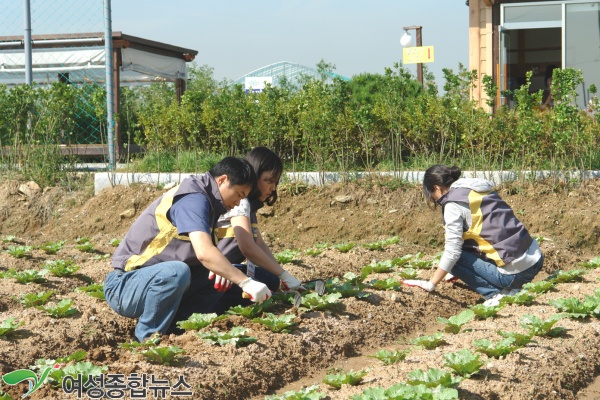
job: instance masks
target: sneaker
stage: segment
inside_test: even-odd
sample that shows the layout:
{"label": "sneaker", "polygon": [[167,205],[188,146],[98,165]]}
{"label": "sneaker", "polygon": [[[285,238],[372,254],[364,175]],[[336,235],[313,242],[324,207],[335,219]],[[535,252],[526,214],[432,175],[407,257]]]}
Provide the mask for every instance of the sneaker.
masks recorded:
{"label": "sneaker", "polygon": [[507,295],[500,293],[499,293],[484,301],[483,305],[487,307],[494,306],[496,306],[500,304],[500,300]]}
{"label": "sneaker", "polygon": [[505,288],[500,291],[500,294],[502,294],[506,296],[513,296],[517,294],[521,289],[518,289],[514,288],[514,289]]}

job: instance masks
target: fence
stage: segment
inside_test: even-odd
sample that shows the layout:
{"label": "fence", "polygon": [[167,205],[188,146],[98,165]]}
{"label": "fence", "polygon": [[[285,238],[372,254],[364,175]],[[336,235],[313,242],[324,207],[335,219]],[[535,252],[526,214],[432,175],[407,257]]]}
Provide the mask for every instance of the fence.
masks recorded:
{"label": "fence", "polygon": [[[107,143],[105,79],[106,81],[106,62],[104,42],[105,29],[104,0],[3,0],[0,16],[0,85],[5,85],[7,95],[0,99],[18,104],[0,104],[3,110],[0,114],[7,121],[0,121],[0,142],[2,146],[12,146],[17,139],[40,143],[42,135],[45,143],[71,145],[94,145]],[[19,87],[27,82],[27,77],[31,80],[33,94],[27,98]],[[29,77],[26,47],[29,33],[31,37],[31,71]],[[30,26],[26,23],[29,10]],[[11,97],[11,92],[19,94]]]}

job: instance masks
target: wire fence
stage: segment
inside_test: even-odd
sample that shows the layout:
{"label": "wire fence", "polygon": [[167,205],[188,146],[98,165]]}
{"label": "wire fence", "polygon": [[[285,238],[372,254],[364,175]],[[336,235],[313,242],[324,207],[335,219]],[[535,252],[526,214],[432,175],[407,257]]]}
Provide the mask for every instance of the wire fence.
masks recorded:
{"label": "wire fence", "polygon": [[[42,136],[46,143],[73,145],[78,144],[106,144],[106,100],[105,83],[106,79],[104,37],[104,0],[0,0],[0,82],[5,88],[0,87],[0,101],[0,145],[12,146],[16,140],[40,142]],[[30,20],[32,57],[31,90],[27,91],[22,87],[26,82],[26,66],[25,39],[27,35],[26,15],[29,8]]]}

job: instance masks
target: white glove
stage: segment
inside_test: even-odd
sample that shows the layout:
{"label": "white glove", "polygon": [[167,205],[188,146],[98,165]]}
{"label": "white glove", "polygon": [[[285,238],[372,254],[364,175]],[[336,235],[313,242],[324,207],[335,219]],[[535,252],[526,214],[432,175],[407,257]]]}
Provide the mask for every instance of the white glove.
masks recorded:
{"label": "white glove", "polygon": [[248,278],[240,282],[238,286],[249,295],[251,300],[257,303],[260,303],[266,300],[271,296],[271,292],[268,287],[264,284],[255,280]]}
{"label": "white glove", "polygon": [[281,286],[284,291],[295,290],[299,289],[302,285],[300,281],[288,272],[284,270],[281,274],[278,275],[278,277],[281,281]]}
{"label": "white glove", "polygon": [[408,286],[414,286],[419,287],[429,292],[431,292],[435,289],[435,285],[430,281],[424,280],[403,280],[403,284],[407,285]]}
{"label": "white glove", "polygon": [[225,278],[222,277],[218,275],[211,271],[208,276],[209,281],[210,280],[215,280],[214,287],[218,292],[224,292],[230,289],[233,283]]}

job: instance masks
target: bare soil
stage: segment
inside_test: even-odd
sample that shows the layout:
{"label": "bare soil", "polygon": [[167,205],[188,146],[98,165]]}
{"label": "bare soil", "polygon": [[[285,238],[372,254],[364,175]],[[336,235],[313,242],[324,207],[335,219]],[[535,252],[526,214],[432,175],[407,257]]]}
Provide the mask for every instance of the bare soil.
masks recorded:
{"label": "bare soil", "polygon": [[[435,317],[449,317],[483,300],[463,285],[444,283],[431,295],[417,288],[401,287],[396,290],[364,289],[371,295],[364,299],[344,298],[338,306],[326,311],[306,311],[281,303],[276,312],[297,314],[298,327],[290,333],[273,333],[264,326],[235,315],[215,324],[221,330],[243,325],[258,342],[243,347],[217,346],[206,343],[193,332],[162,337],[161,346],[177,345],[186,351],[179,362],[170,366],[151,363],[142,356],[118,346],[132,341],[135,321],[116,315],[105,302],[75,290],[92,282],[101,283],[110,270],[111,238],[121,239],[139,213],[164,191],[149,186],[115,187],[94,195],[92,190],[69,192],[57,187],[40,191],[19,189],[23,182],[5,181],[0,184],[0,237],[15,236],[14,242],[0,242],[0,271],[41,269],[47,260],[70,259],[82,268],[72,277],[58,277],[48,274],[46,283],[21,284],[12,279],[0,279],[0,322],[12,317],[25,323],[12,335],[0,338],[0,374],[31,367],[38,358],[55,359],[85,349],[87,362],[107,367],[105,374],[151,374],[174,385],[180,374],[191,387],[194,399],[258,399],[315,384],[330,399],[347,399],[369,387],[388,387],[407,380],[407,374],[415,369],[444,368],[443,354],[467,348],[474,349],[473,340],[484,338],[498,341],[497,330],[521,331],[520,320],[525,313],[547,318],[558,311],[547,300],[574,296],[580,299],[600,288],[600,270],[588,270],[582,282],[558,284],[557,290],[538,296],[530,306],[507,305],[497,318],[470,322],[459,334],[445,334],[446,343],[434,350],[417,349],[408,342],[413,337],[444,330]],[[443,232],[440,212],[427,209],[419,187],[397,185],[392,181],[366,181],[322,187],[282,186],[278,203],[260,211],[259,222],[262,232],[274,251],[299,250],[298,260],[284,266],[301,279],[342,277],[347,272],[359,273],[366,264],[421,252],[424,259],[432,259],[443,249]],[[585,389],[598,374],[600,362],[600,322],[596,319],[564,319],[557,324],[567,330],[561,338],[537,338],[535,342],[500,359],[488,358],[480,374],[461,382],[458,388],[461,399],[584,399]],[[499,190],[534,236],[539,237],[545,257],[545,267],[535,280],[542,280],[557,270],[580,269],[580,264],[600,255],[600,208],[597,203],[600,182],[593,181],[570,191],[550,183],[504,186]],[[22,294],[55,290],[52,303],[70,297],[78,313],[66,318],[52,318],[40,309],[24,307],[18,300]],[[335,390],[322,382],[323,377],[335,369],[370,370],[360,385]],[[65,247],[53,256],[35,248],[29,257],[19,259],[5,252],[13,245],[37,246],[66,239]],[[412,349],[405,361],[389,366],[369,356],[382,349],[408,349]],[[78,397],[46,384],[30,395],[31,399],[65,399]],[[318,244],[357,243],[356,247],[345,253],[330,247],[314,257],[304,252]],[[0,389],[16,398],[28,391],[26,382],[13,386],[2,383]],[[369,250],[362,246],[395,236],[401,240],[380,250]],[[77,238],[87,237],[96,249],[91,254],[77,249]],[[368,280],[399,277],[397,273],[369,275]],[[419,278],[427,279],[433,271],[422,270]],[[148,391],[148,398],[157,398]]]}

